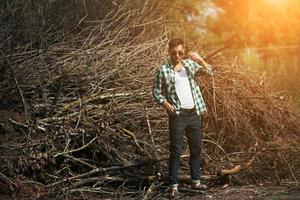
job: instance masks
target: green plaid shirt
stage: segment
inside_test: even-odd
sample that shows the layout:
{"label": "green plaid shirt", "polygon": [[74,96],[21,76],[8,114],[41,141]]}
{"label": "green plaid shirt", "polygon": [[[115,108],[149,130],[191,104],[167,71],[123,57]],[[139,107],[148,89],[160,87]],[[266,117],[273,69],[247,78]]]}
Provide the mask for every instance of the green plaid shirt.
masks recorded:
{"label": "green plaid shirt", "polygon": [[[176,111],[176,114],[179,115],[181,107],[180,101],[176,93],[175,86],[175,71],[170,61],[162,65],[161,65],[156,74],[153,84],[153,95],[156,101],[161,104],[166,100],[174,106]],[[194,101],[198,115],[206,111],[205,103],[201,93],[200,88],[198,84],[195,79],[195,75],[199,70],[203,70],[202,66],[191,60],[187,59],[182,61],[183,65],[185,68],[189,81],[191,88]],[[208,71],[205,71],[210,75],[212,75],[212,70],[210,66]]]}

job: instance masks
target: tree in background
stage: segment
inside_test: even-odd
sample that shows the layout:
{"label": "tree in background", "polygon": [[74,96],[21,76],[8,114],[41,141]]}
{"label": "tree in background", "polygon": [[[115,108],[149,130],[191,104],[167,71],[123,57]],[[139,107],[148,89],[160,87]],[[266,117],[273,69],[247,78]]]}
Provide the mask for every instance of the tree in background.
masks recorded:
{"label": "tree in background", "polygon": [[54,0],[50,1],[46,0],[35,1],[27,0],[22,1],[14,0],[4,0],[0,2],[0,20],[1,28],[0,37],[3,46],[0,46],[7,52],[17,46],[20,46],[26,43],[30,43],[38,48],[44,48],[44,45],[49,45],[57,34],[64,35],[69,28],[73,26],[76,21],[81,17],[79,12],[79,3],[74,0],[68,0],[62,1]]}
{"label": "tree in background", "polygon": [[300,1],[294,0],[242,0],[244,1],[236,0],[214,0],[216,6],[222,9],[220,16],[210,29],[219,37],[225,38],[234,37],[238,39],[240,45],[244,46],[255,45],[285,44],[294,44],[299,42],[299,37],[296,37],[300,31],[300,13],[299,11]]}

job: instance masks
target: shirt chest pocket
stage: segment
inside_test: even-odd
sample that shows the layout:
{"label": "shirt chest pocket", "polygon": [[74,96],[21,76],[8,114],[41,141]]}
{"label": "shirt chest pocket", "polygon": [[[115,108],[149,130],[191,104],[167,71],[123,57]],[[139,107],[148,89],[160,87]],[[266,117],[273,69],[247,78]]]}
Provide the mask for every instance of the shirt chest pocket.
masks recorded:
{"label": "shirt chest pocket", "polygon": [[167,78],[166,76],[164,82],[165,86],[164,87],[168,92],[169,93],[173,90],[175,82],[174,84],[175,79],[174,81],[173,78],[171,76],[167,76]]}
{"label": "shirt chest pocket", "polygon": [[175,81],[175,77],[170,76],[166,76],[168,77],[165,77],[165,83],[167,86],[168,87],[172,86],[173,84],[174,86]]}
{"label": "shirt chest pocket", "polygon": [[171,84],[172,80],[173,79],[169,76],[167,77],[165,77],[165,84],[167,85]]}

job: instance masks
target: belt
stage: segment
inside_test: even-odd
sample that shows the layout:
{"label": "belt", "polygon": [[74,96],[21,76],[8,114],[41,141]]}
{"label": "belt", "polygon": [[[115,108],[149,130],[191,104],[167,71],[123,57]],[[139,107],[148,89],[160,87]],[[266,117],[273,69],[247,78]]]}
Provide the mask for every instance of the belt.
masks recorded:
{"label": "belt", "polygon": [[196,112],[196,108],[194,107],[189,109],[183,108],[182,109],[181,107],[180,112],[185,113],[192,113]]}

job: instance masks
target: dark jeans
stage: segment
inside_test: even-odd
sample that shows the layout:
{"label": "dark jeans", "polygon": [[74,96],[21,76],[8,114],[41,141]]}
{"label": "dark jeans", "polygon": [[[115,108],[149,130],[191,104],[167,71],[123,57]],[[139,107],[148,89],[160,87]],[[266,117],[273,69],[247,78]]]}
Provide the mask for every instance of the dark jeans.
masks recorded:
{"label": "dark jeans", "polygon": [[189,161],[191,177],[192,181],[196,181],[200,180],[200,165],[201,143],[201,133],[200,116],[198,116],[196,112],[190,113],[181,113],[177,116],[178,115],[169,115],[169,127],[170,147],[169,170],[169,174],[170,184],[173,185],[177,184],[177,180],[179,167],[180,163],[180,157],[182,153],[184,142],[184,132],[188,140],[189,147],[190,151],[190,157]]}

